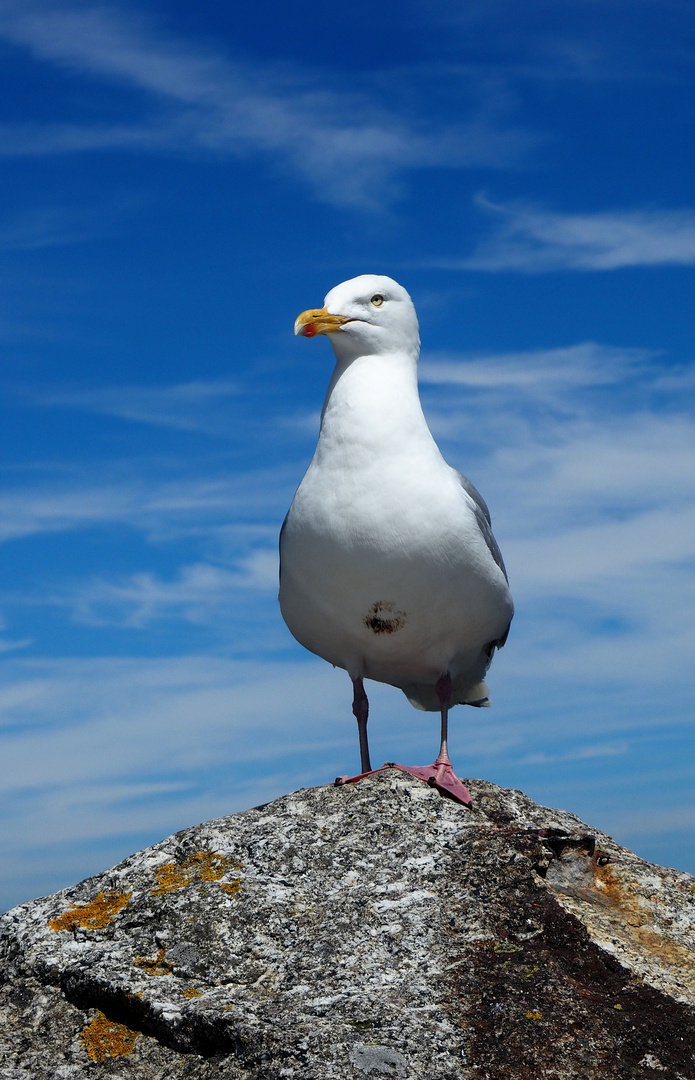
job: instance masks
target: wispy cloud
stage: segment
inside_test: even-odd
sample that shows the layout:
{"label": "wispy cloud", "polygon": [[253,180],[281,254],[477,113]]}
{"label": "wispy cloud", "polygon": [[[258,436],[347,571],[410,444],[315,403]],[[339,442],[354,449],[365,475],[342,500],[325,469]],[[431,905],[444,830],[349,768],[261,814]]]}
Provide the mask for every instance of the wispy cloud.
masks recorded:
{"label": "wispy cloud", "polygon": [[549,754],[544,752],[529,754],[523,760],[525,764],[533,765],[537,764],[544,765],[554,765],[561,762],[570,762],[595,758],[623,756],[629,751],[629,745],[626,741],[586,745],[576,748],[566,753]]}
{"label": "wispy cloud", "polygon": [[59,532],[89,527],[99,523],[112,522],[135,516],[137,512],[138,494],[133,488],[125,485],[107,484],[93,486],[81,484],[61,491],[48,485],[33,489],[25,487],[19,492],[5,493],[0,499],[0,542],[40,533]]}
{"label": "wispy cloud", "polygon": [[[0,637],[0,654],[10,652],[24,648],[31,644],[31,639],[14,640],[6,638]],[[7,628],[7,624],[4,618],[0,615],[0,631],[5,631]]]}
{"label": "wispy cloud", "polygon": [[0,7],[0,37],[31,50],[36,58],[76,73],[129,85],[147,94],[148,113],[137,122],[3,126],[0,152],[11,155],[38,154],[121,147],[133,149],[199,151],[228,154],[261,153],[292,167],[323,201],[377,208],[397,192],[399,175],[408,168],[505,167],[520,160],[535,138],[498,117],[492,105],[459,124],[434,126],[431,117],[406,116],[376,102],[374,92],[327,90],[319,74],[293,78],[267,70],[263,72],[169,36],[134,10],[7,0]]}
{"label": "wispy cloud", "polygon": [[[449,460],[469,475],[485,495],[506,560],[518,609],[508,652],[501,656],[493,682],[510,679],[516,686],[536,680],[543,696],[549,679],[584,680],[583,697],[591,688],[621,686],[625,701],[655,695],[654,715],[682,710],[691,685],[686,673],[695,644],[693,568],[695,561],[695,426],[692,417],[692,365],[677,365],[670,379],[666,359],[646,350],[609,348],[593,342],[564,348],[510,354],[425,359],[422,373],[425,408]],[[672,685],[666,672],[677,673]]]}
{"label": "wispy cloud", "polygon": [[439,359],[429,353],[420,365],[420,382],[426,385],[441,385],[460,386],[472,391],[486,391],[518,393],[544,401],[550,395],[564,394],[574,389],[618,384],[628,376],[646,368],[658,354],[652,350],[609,347],[593,341],[560,348],[531,350],[506,354],[493,354]]}
{"label": "wispy cloud", "polygon": [[[3,659],[3,683],[0,693],[0,801],[4,824],[0,842],[4,868],[0,900],[15,901],[35,888],[12,883],[26,875],[27,852],[42,851],[46,845],[63,845],[65,866],[47,870],[66,882],[103,867],[103,842],[110,837],[122,837],[121,858],[137,844],[148,843],[189,823],[235,811],[280,795],[303,784],[319,783],[340,771],[339,764],[357,753],[349,705],[349,682],[322,663],[265,664],[192,656],[169,659],[66,659],[38,662]],[[100,841],[91,863],[82,863],[79,844]],[[45,888],[48,883],[43,877],[36,888]]]}
{"label": "wispy cloud", "polygon": [[133,206],[119,208],[115,203],[108,206],[95,207],[75,206],[49,206],[37,207],[9,217],[0,225],[0,251],[29,251],[88,241],[106,235],[114,229],[119,219]]}
{"label": "wispy cloud", "polygon": [[174,620],[181,619],[196,624],[219,623],[225,612],[238,602],[242,592],[277,592],[278,558],[276,550],[257,549],[239,561],[239,565],[234,569],[203,563],[181,567],[175,579],[167,580],[156,574],[141,572],[116,581],[96,579],[53,597],[53,602],[70,607],[78,621],[97,626],[117,626],[143,629],[162,619]]}
{"label": "wispy cloud", "polygon": [[479,196],[478,204],[498,220],[491,236],[481,242],[472,255],[459,259],[439,260],[438,265],[453,269],[493,271],[515,270],[532,273],[563,270],[606,271],[627,267],[695,264],[695,210],[687,208],[675,210],[646,209],[642,210],[622,210],[588,213],[560,213],[522,204],[495,204]]}
{"label": "wispy cloud", "polygon": [[[684,481],[683,465],[692,449],[693,427],[688,402],[694,388],[693,364],[670,364],[666,356],[654,349],[607,346],[593,341],[563,347],[494,354],[425,354],[421,366],[422,395],[431,424],[441,437],[483,449],[499,463],[503,473],[523,467],[528,477],[546,467],[548,461],[562,459],[569,470],[572,457],[576,462],[569,489],[586,477],[589,485],[605,486],[601,478],[612,474],[600,463],[608,460],[623,484],[634,490],[630,469],[636,482],[661,475],[660,491]],[[449,394],[442,394],[441,386],[449,387]],[[613,485],[611,496],[619,494]]]}
{"label": "wispy cloud", "polygon": [[[473,56],[483,78],[494,62],[495,74],[519,79],[559,83],[569,80],[591,85],[612,82],[656,83],[677,80],[692,66],[692,52],[687,35],[682,33],[681,25],[689,9],[679,0],[642,0],[616,3],[600,13],[594,0],[579,0],[571,4],[557,4],[549,0],[534,4],[535,18],[529,19],[529,8],[518,8],[507,0],[472,0],[456,6],[444,0],[427,5],[429,17],[449,39],[455,35],[459,54]],[[475,57],[480,31],[487,26],[491,30],[483,59]]]}
{"label": "wispy cloud", "polygon": [[[4,824],[1,842],[4,869],[0,899],[18,899],[19,885],[8,895],[12,880],[26,873],[27,852],[53,844],[66,845],[66,869],[54,869],[66,882],[100,867],[103,855],[92,852],[93,864],[75,869],[80,860],[79,844],[115,836],[124,837],[121,855],[191,822],[231,812],[280,795],[304,783],[318,783],[346,756],[354,720],[341,704],[347,688],[329,667],[317,664],[246,664],[200,657],[180,657],[166,660],[62,660],[37,663],[3,660],[3,686],[0,692],[0,800]],[[346,721],[327,728],[326,709]],[[312,768],[297,764],[305,753],[316,758]],[[296,765],[288,768],[288,752]]]}
{"label": "wispy cloud", "polygon": [[566,595],[586,592],[587,582],[593,586],[595,599],[607,596],[607,590],[615,593],[619,582],[628,583],[628,589],[621,598],[623,606],[633,607],[651,593],[651,584],[645,585],[638,597],[630,593],[635,581],[651,572],[650,582],[658,580],[657,569],[662,564],[675,564],[680,578],[684,565],[695,561],[695,501],[688,500],[682,508],[641,510],[617,522],[604,522],[562,530],[548,534],[527,539],[517,538],[514,543],[515,560],[523,566],[523,588],[536,599],[562,591]]}
{"label": "wispy cloud", "polygon": [[0,638],[0,653],[5,653],[28,647],[32,643],[32,639],[28,638],[15,640]]}
{"label": "wispy cloud", "polygon": [[629,814],[615,812],[613,827],[631,839],[636,838],[641,840],[644,836],[656,836],[671,833],[682,834],[689,842],[688,847],[692,842],[692,836],[695,829],[695,805],[691,799],[686,799],[674,805],[651,812],[645,808],[640,812],[633,812]]}
{"label": "wispy cloud", "polygon": [[54,469],[49,481],[36,484],[28,482],[0,496],[0,542],[27,536],[125,524],[140,532],[160,538],[188,531],[204,534],[235,524],[274,520],[281,521],[296,483],[296,471],[286,467],[262,469],[245,473],[227,471],[217,463],[207,462],[207,467],[192,474],[190,464],[182,460],[167,462],[167,469],[157,468],[157,461],[113,462],[95,467]]}
{"label": "wispy cloud", "polygon": [[23,399],[40,406],[59,408],[73,408],[93,413],[113,416],[130,421],[178,430],[203,431],[209,434],[227,434],[233,424],[228,412],[223,409],[227,400],[240,395],[240,387],[234,380],[220,379],[206,381],[198,380],[181,384],[152,387],[135,385],[115,387],[49,389],[42,391],[35,388],[18,392]]}

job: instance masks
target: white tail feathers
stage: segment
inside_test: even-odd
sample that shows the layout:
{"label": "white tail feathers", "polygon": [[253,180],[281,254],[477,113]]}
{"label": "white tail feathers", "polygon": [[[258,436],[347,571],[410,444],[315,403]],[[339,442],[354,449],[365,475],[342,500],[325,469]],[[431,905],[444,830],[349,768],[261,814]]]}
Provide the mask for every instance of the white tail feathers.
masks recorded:
{"label": "white tail feathers", "polygon": [[481,681],[466,691],[464,697],[459,699],[459,703],[466,704],[477,707],[489,707],[491,703],[490,700],[488,687],[485,681]]}
{"label": "white tail feathers", "polygon": [[[424,684],[409,684],[401,688],[412,705],[417,709],[436,712],[441,708],[433,685]],[[466,704],[476,707],[489,707],[491,703],[487,685],[483,680],[470,687],[465,687],[460,690],[455,687],[452,693],[451,706],[459,704]]]}

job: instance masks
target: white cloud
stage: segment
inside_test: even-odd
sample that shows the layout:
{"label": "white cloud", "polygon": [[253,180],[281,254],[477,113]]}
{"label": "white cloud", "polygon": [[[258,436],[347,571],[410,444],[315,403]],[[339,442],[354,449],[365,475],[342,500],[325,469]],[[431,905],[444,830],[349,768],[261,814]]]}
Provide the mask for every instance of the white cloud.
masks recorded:
{"label": "white cloud", "polygon": [[493,690],[501,683],[528,687],[543,700],[565,681],[565,695],[584,703],[583,732],[590,723],[592,695],[620,687],[623,703],[631,702],[634,725],[652,703],[652,717],[683,715],[692,692],[692,656],[695,652],[695,588],[692,571],[695,560],[695,428],[688,393],[691,366],[679,366],[673,383],[664,360],[644,349],[623,350],[587,343],[566,348],[494,356],[426,360],[423,365],[424,401],[448,460],[470,476],[488,501],[518,608],[509,643],[490,676]]}
{"label": "white cloud", "polygon": [[206,624],[220,620],[220,613],[237,601],[242,590],[258,592],[276,592],[278,579],[278,556],[275,550],[254,550],[240,561],[236,570],[203,563],[180,567],[177,578],[167,581],[154,573],[140,572],[118,581],[95,580],[54,596],[52,601],[71,607],[78,621],[97,626],[114,625],[141,629],[158,620],[181,618],[191,623]]}
{"label": "white cloud", "polygon": [[13,640],[0,638],[0,653],[9,652],[25,648],[32,644],[32,639],[28,638]]}
{"label": "white cloud", "polygon": [[584,416],[566,426],[563,438],[561,425],[548,421],[549,437],[546,444],[526,445],[516,455],[509,444],[499,446],[493,466],[500,470],[506,498],[513,498],[512,488],[524,491],[524,500],[517,517],[519,531],[532,534],[540,513],[545,509],[547,524],[562,529],[568,518],[588,524],[608,516],[618,523],[625,522],[630,513],[651,513],[656,507],[682,514],[695,497],[695,477],[691,466],[695,448],[695,424],[689,417],[677,414],[659,416],[642,411],[605,419],[602,423],[589,424]]}
{"label": "white cloud", "polygon": [[629,745],[626,741],[585,745],[564,753],[549,754],[544,752],[529,754],[523,760],[523,764],[534,765],[554,765],[565,762],[580,761],[593,758],[618,757],[625,755],[629,750]]}
{"label": "white cloud", "polygon": [[[31,639],[14,640],[0,637],[0,654],[13,651],[24,648],[31,644]],[[0,631],[5,631],[7,628],[6,620],[0,614]]]}
{"label": "white cloud", "polygon": [[39,533],[58,532],[88,527],[98,523],[112,522],[136,516],[137,496],[132,489],[125,486],[107,485],[90,487],[81,485],[72,490],[56,491],[49,488],[26,489],[0,497],[0,542]]}
{"label": "white cloud", "polygon": [[[4,661],[4,685],[0,694],[0,725],[9,729],[0,766],[3,792],[18,791],[44,785],[59,786],[133,776],[133,761],[138,774],[212,766],[222,749],[244,765],[263,758],[279,759],[295,741],[309,746],[331,740],[319,723],[327,704],[336,705],[342,693],[349,706],[349,680],[333,680],[328,665],[243,662],[205,657],[185,656],[160,659],[76,659]],[[27,743],[35,738],[38,729],[42,732],[32,755],[26,752]],[[292,702],[304,698],[307,708],[298,716]]]}
{"label": "white cloud", "polygon": [[644,837],[657,836],[667,833],[682,833],[691,841],[695,826],[695,804],[689,799],[676,805],[654,811],[645,808],[642,812],[633,812],[628,815],[615,812],[612,827],[617,831],[639,840]]}
{"label": "white cloud", "polygon": [[88,241],[112,232],[121,218],[132,210],[133,200],[128,203],[124,202],[119,206],[115,204],[89,207],[85,206],[39,206],[8,217],[0,226],[0,251],[29,251]]}
{"label": "white cloud", "polygon": [[115,416],[129,421],[180,430],[197,431],[218,435],[228,434],[233,422],[225,406],[230,398],[237,398],[241,391],[238,384],[228,378],[149,387],[143,386],[104,387],[85,389],[75,387],[40,391],[34,387],[19,394],[38,406],[61,408],[74,408],[94,413]]}
{"label": "white cloud", "polygon": [[604,271],[633,266],[695,265],[695,210],[688,208],[673,210],[648,209],[627,211],[623,210],[588,213],[561,213],[519,204],[499,205],[479,197],[478,204],[499,220],[490,238],[482,241],[472,256],[456,260],[440,260],[437,265],[468,270],[541,272],[570,269]]}
{"label": "white cloud", "polygon": [[0,542],[28,536],[124,524],[150,537],[161,539],[181,533],[215,535],[219,528],[246,521],[250,524],[275,518],[278,530],[296,484],[296,470],[289,466],[236,473],[208,460],[203,468],[193,471],[187,461],[168,461],[165,469],[156,461],[112,462],[78,468],[47,467],[48,478],[39,483],[16,486],[0,496]]}
{"label": "white cloud", "polygon": [[114,860],[181,827],[266,801],[305,784],[329,782],[341,763],[357,760],[357,741],[349,705],[349,681],[322,664],[261,664],[187,656],[155,660],[108,660],[3,661],[3,685],[0,694],[0,810],[3,820],[0,854],[3,864],[0,904],[16,902],[104,868],[104,850],[113,851]]}
{"label": "white cloud", "polygon": [[420,365],[420,383],[427,385],[463,386],[469,390],[520,393],[544,401],[549,394],[566,393],[573,389],[617,384],[647,366],[658,354],[651,350],[610,347],[593,342],[586,342],[562,348],[532,350],[503,354],[476,355],[463,358],[436,358],[429,354]]}
{"label": "white cloud", "polygon": [[261,153],[281,161],[303,177],[321,200],[378,209],[394,192],[397,175],[406,168],[505,166],[521,157],[532,141],[528,134],[503,125],[483,112],[466,123],[436,128],[429,117],[409,119],[375,103],[374,92],[325,90],[319,76],[301,79],[255,70],[166,35],[134,10],[6,0],[0,8],[0,35],[11,43],[31,49],[35,57],[74,72],[133,86],[149,95],[150,111],[140,122],[113,124],[4,125],[0,133],[0,152],[7,154],[43,154],[120,146],[146,150],[200,150],[228,154]]}

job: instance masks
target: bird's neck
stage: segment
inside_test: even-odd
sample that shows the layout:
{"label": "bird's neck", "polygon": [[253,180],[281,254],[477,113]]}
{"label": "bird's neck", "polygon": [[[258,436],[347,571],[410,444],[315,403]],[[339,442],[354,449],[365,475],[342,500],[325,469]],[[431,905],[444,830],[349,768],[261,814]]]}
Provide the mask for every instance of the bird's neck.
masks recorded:
{"label": "bird's neck", "polygon": [[344,457],[355,467],[362,455],[383,457],[392,454],[407,458],[409,450],[417,444],[421,449],[424,443],[436,448],[423,413],[417,386],[417,357],[403,353],[385,355],[361,356],[346,363],[339,360],[334,371],[323,408],[317,455],[321,458]]}

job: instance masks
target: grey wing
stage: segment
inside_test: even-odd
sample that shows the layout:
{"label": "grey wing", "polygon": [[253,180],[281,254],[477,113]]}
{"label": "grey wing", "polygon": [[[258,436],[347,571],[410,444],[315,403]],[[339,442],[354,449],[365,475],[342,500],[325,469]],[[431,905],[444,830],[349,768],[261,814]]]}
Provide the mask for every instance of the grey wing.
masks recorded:
{"label": "grey wing", "polygon": [[455,469],[454,471],[461,485],[466,492],[472,499],[475,505],[476,520],[488,548],[495,562],[502,571],[508,583],[508,577],[502,555],[491,528],[491,519],[488,507],[483,498],[469,479]]}
{"label": "grey wing", "polygon": [[486,502],[470,480],[457,470],[453,470],[458,478],[459,482],[464,489],[475,502],[479,511],[481,511],[489,528],[491,525],[491,516]]}
{"label": "grey wing", "polygon": [[[472,499],[475,505],[476,521],[492,557],[497,565],[502,571],[508,584],[508,576],[501,552],[492,531],[490,513],[485,501],[471,481],[457,470],[454,471],[461,485],[466,492]],[[509,630],[509,625],[498,641],[490,643],[490,660],[495,647],[501,648],[506,641]]]}
{"label": "grey wing", "polygon": [[289,509],[283,521],[279,535],[278,542],[279,552],[278,575],[280,582],[282,575],[282,540],[284,531],[286,527],[290,512]]}

